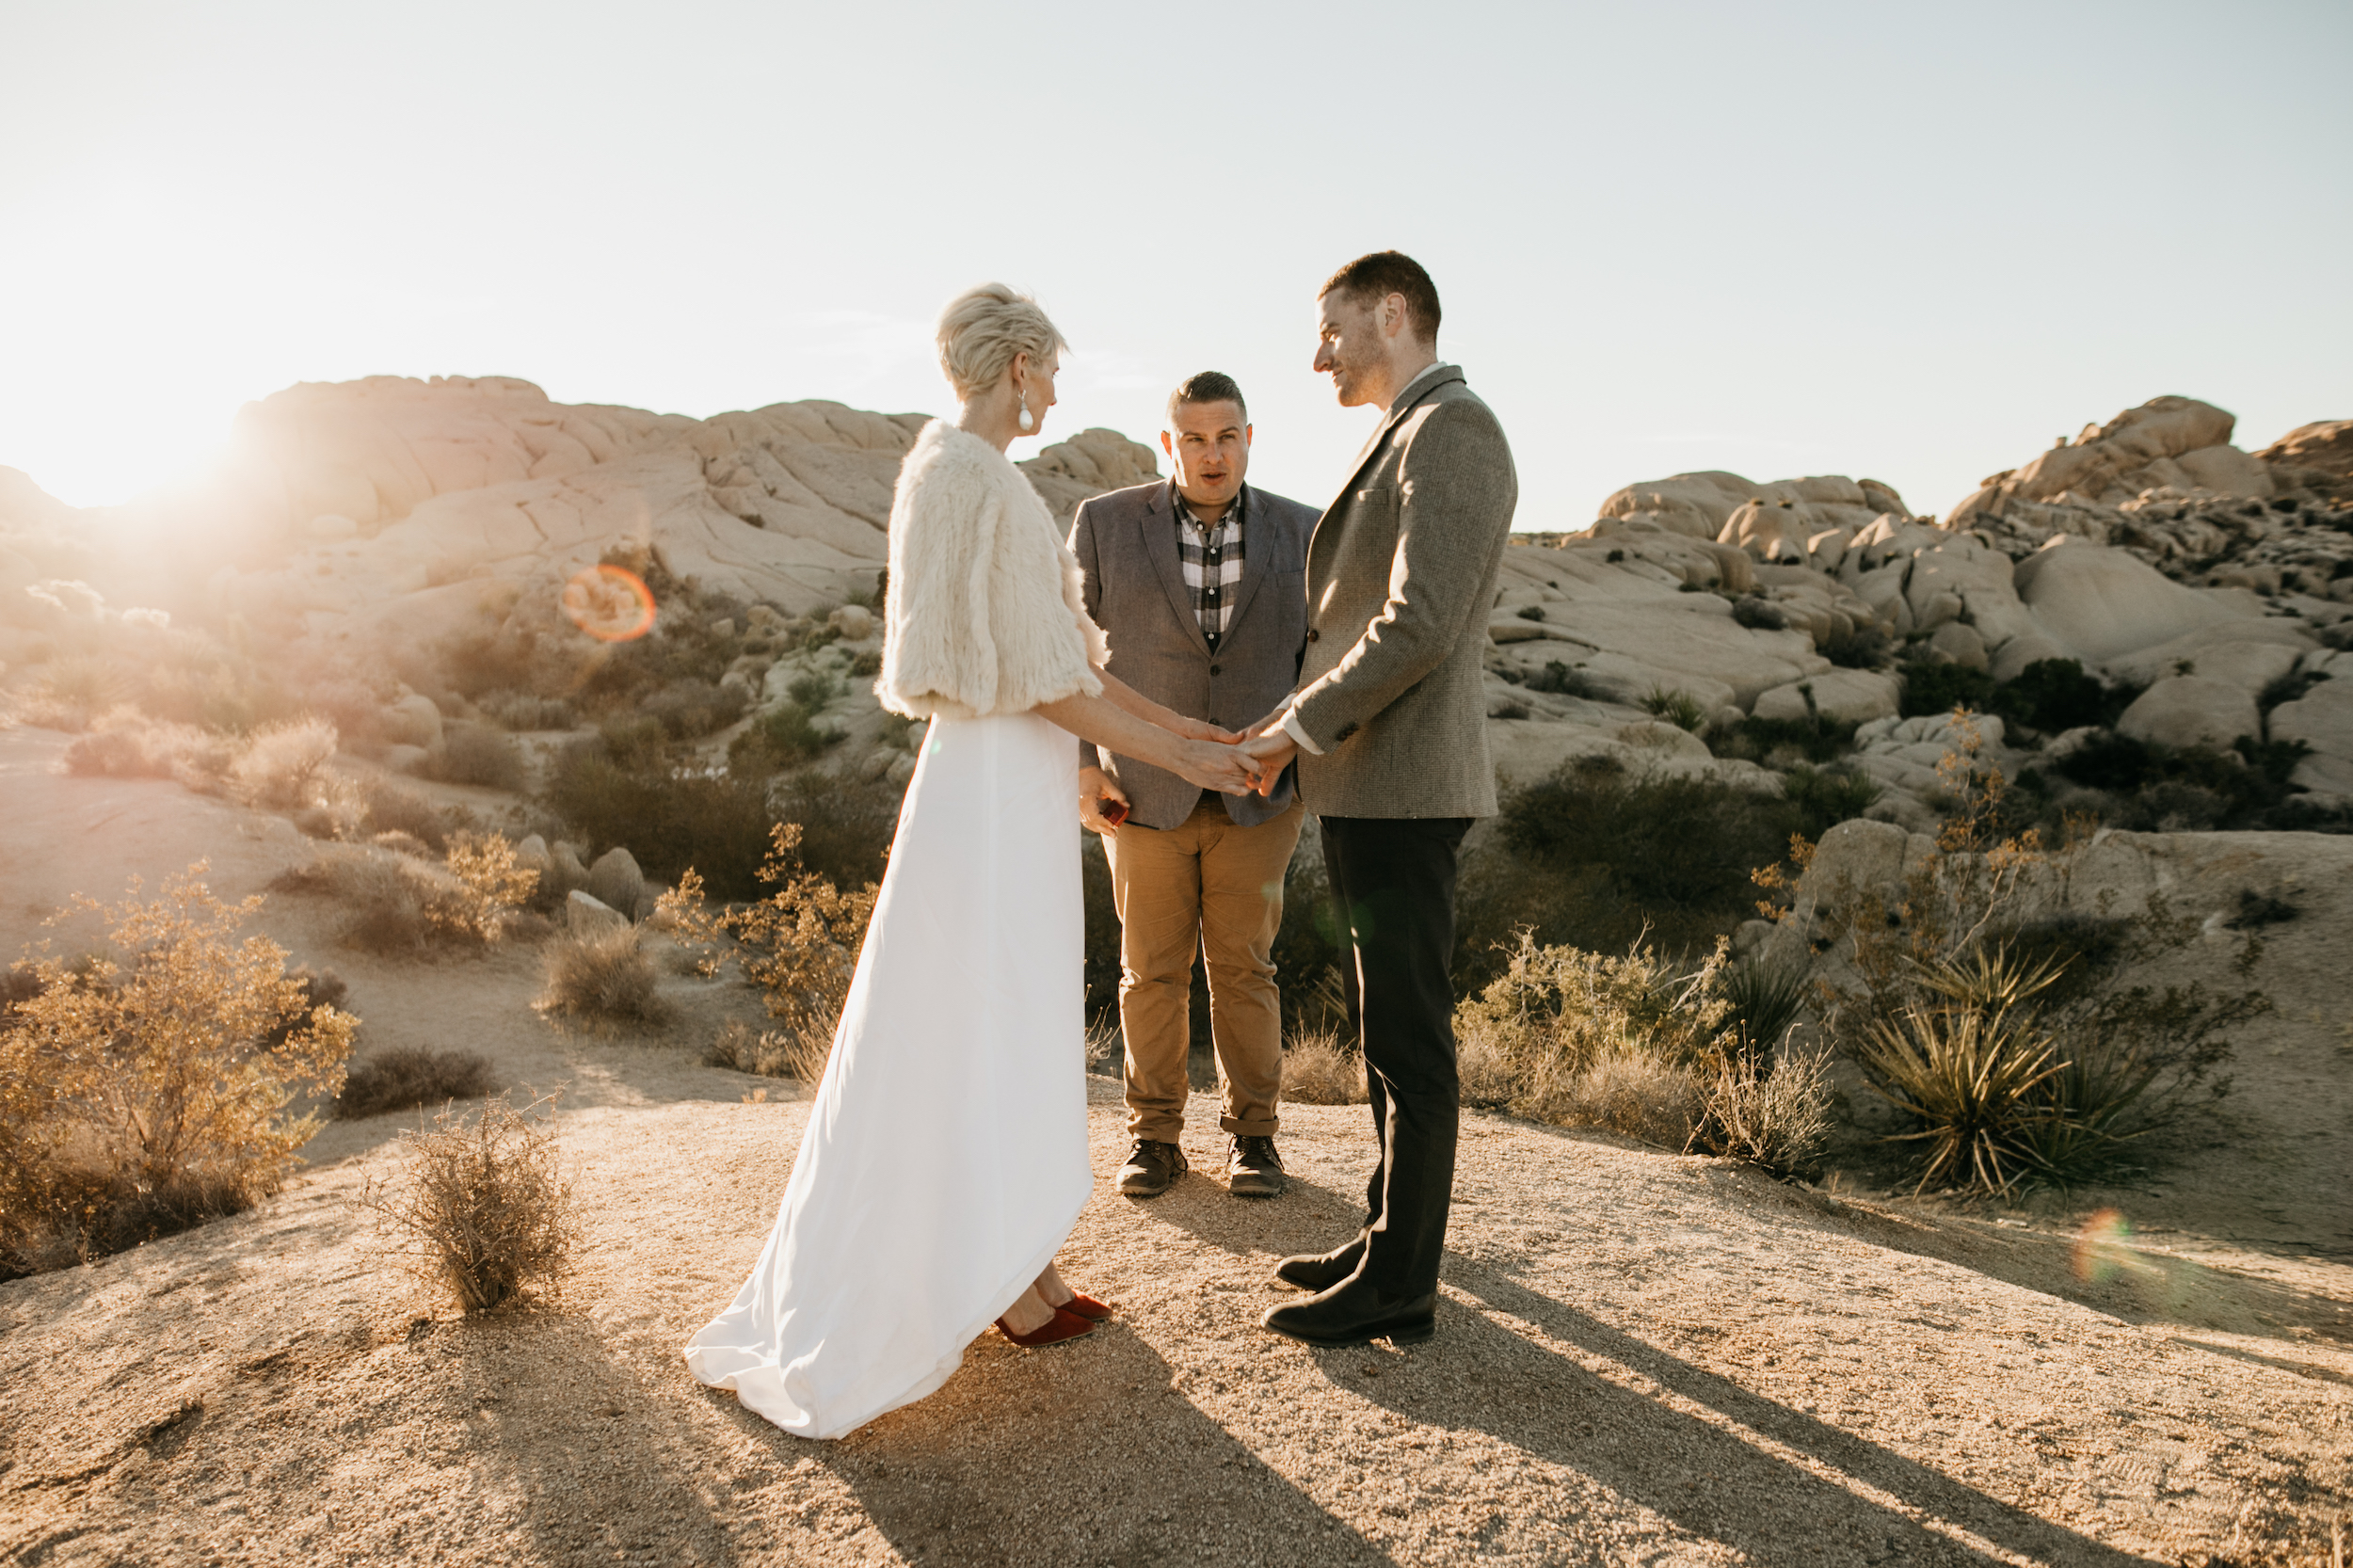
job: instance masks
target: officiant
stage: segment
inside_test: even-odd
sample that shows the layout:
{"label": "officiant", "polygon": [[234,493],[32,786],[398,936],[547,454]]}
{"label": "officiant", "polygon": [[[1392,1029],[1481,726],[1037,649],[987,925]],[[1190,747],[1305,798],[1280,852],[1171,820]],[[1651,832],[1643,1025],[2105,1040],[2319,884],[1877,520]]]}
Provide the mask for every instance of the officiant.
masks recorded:
{"label": "officiant", "polygon": [[[1124,1085],[1133,1150],[1118,1176],[1118,1191],[1138,1199],[1164,1192],[1189,1167],[1179,1142],[1188,1099],[1192,971],[1196,951],[1206,961],[1212,1040],[1221,1073],[1228,1191],[1237,1197],[1275,1197],[1286,1180],[1276,1143],[1282,1060],[1280,1000],[1271,951],[1282,918],[1284,877],[1305,821],[1290,766],[1268,796],[1219,794],[1143,762],[1081,744],[1080,819],[1103,837],[1121,928],[1120,1019],[1125,1039]],[[1253,434],[1241,387],[1229,376],[1206,370],[1171,392],[1160,440],[1174,475],[1090,499],[1078,508],[1069,543],[1084,573],[1083,604],[1110,643],[1108,669],[1145,696],[1183,714],[1238,731],[1282,703],[1295,687],[1306,633],[1304,577],[1306,545],[1319,515],[1314,509],[1245,483]]]}

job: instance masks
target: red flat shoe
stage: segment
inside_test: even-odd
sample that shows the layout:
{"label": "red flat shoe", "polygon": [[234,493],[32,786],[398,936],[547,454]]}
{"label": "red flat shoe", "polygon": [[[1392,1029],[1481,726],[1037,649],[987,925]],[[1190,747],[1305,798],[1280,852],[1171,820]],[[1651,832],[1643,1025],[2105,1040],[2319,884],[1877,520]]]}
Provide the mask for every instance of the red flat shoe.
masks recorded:
{"label": "red flat shoe", "polygon": [[1060,1309],[1097,1322],[1107,1320],[1113,1316],[1113,1308],[1083,1293],[1075,1293],[1069,1302],[1064,1304]]}
{"label": "red flat shoe", "polygon": [[1092,1333],[1095,1324],[1089,1319],[1064,1308],[1056,1308],[1052,1319],[1036,1330],[1025,1335],[1013,1332],[1001,1317],[996,1323],[997,1330],[1014,1343],[1024,1348],[1039,1348],[1067,1341]]}

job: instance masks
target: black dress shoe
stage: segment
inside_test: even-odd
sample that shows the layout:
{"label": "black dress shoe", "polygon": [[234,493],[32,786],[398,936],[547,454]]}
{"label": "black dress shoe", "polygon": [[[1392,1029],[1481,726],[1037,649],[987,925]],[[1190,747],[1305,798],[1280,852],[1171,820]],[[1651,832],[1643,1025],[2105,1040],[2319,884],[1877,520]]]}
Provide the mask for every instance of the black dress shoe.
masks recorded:
{"label": "black dress shoe", "polygon": [[1234,1141],[1228,1165],[1229,1193],[1239,1197],[1263,1198],[1279,1195],[1286,1188],[1287,1178],[1272,1136],[1237,1136]]}
{"label": "black dress shoe", "polygon": [[1275,1277],[1282,1283],[1310,1293],[1320,1293],[1344,1281],[1355,1272],[1364,1254],[1365,1241],[1362,1234],[1338,1249],[1321,1255],[1299,1255],[1287,1257],[1276,1266]]}
{"label": "black dress shoe", "polygon": [[1182,1151],[1174,1142],[1140,1139],[1117,1176],[1117,1190],[1124,1195],[1142,1197],[1155,1196],[1166,1191],[1190,1166]]}
{"label": "black dress shoe", "polygon": [[1264,1315],[1261,1324],[1270,1330],[1311,1345],[1326,1347],[1354,1346],[1384,1338],[1400,1346],[1426,1341],[1434,1336],[1435,1293],[1411,1298],[1385,1298],[1369,1287],[1356,1286],[1273,1308]]}

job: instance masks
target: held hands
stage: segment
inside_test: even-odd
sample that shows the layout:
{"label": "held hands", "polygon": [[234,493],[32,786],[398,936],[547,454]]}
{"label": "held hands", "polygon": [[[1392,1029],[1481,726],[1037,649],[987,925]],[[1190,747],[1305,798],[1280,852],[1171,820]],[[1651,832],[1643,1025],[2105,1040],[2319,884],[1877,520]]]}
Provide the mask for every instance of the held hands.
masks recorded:
{"label": "held hands", "polygon": [[1170,770],[1200,787],[1229,794],[1241,794],[1260,787],[1256,767],[1244,749],[1228,744],[1199,740],[1185,740],[1178,743]]}
{"label": "held hands", "polygon": [[1287,732],[1278,728],[1263,733],[1256,733],[1237,749],[1249,760],[1257,773],[1253,788],[1262,796],[1270,795],[1286,767],[1297,756],[1297,744]]}

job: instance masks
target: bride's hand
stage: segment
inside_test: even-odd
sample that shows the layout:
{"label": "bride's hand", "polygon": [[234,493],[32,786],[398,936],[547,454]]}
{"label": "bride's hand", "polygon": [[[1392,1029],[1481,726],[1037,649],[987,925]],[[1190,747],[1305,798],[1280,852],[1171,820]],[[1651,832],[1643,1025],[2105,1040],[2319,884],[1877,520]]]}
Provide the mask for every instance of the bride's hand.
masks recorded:
{"label": "bride's hand", "polygon": [[1189,739],[1179,744],[1171,769],[1193,784],[1226,794],[1243,794],[1255,788],[1257,776],[1257,765],[1238,748],[1225,744]]}
{"label": "bride's hand", "polygon": [[1244,738],[1241,734],[1225,729],[1207,721],[1179,716],[1179,722],[1168,727],[1172,732],[1184,739],[1231,745]]}

